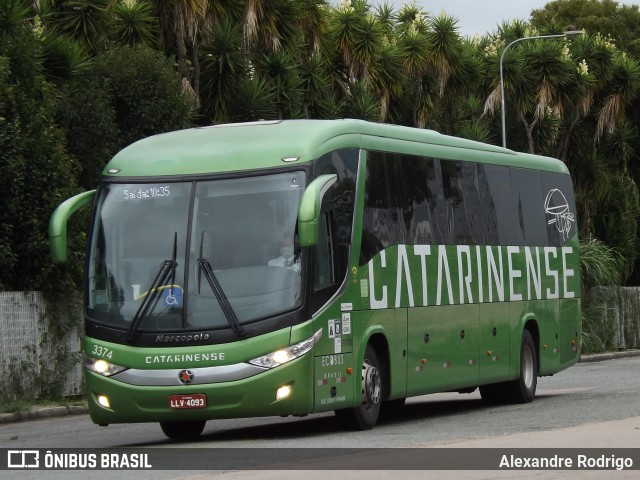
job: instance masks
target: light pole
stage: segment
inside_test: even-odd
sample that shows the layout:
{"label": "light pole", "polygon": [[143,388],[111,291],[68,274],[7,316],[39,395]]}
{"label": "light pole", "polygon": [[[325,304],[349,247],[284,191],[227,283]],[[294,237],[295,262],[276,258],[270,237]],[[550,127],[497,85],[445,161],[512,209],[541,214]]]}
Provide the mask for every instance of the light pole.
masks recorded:
{"label": "light pole", "polygon": [[571,35],[583,34],[584,30],[568,30],[561,34],[534,36],[525,37],[519,38],[506,45],[502,52],[499,64],[500,82],[501,104],[501,113],[502,135],[503,147],[506,148],[506,120],[505,97],[504,89],[503,66],[503,59],[508,48],[517,43],[525,40],[538,39],[564,38]]}

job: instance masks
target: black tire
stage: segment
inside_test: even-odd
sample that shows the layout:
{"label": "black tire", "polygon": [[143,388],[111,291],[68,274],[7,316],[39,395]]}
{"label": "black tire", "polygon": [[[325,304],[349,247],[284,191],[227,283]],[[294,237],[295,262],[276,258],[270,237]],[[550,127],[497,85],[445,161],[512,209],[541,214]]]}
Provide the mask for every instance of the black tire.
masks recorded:
{"label": "black tire", "polygon": [[389,400],[384,402],[382,406],[382,410],[387,410],[391,412],[394,412],[399,411],[403,409],[406,402],[406,398],[398,398],[400,399]]}
{"label": "black tire", "polygon": [[370,343],[366,348],[361,371],[361,398],[358,406],[351,408],[340,410],[336,410],[335,414],[339,421],[347,428],[358,430],[367,430],[372,428],[376,425],[380,412],[382,390],[383,392],[382,377],[376,352]]}
{"label": "black tire", "polygon": [[538,365],[537,353],[535,343],[529,331],[524,329],[521,345],[520,362],[520,373],[519,378],[511,382],[507,382],[505,390],[509,401],[513,403],[529,403],[534,399],[537,387]]}
{"label": "black tire", "polygon": [[479,387],[480,392],[483,402],[489,405],[501,405],[507,402],[505,391],[506,389],[505,383],[494,383],[496,384],[483,385]]}
{"label": "black tire", "polygon": [[400,398],[398,399],[383,401],[379,415],[379,420],[387,420],[396,418],[401,416],[404,410],[404,407],[406,402],[406,398]]}
{"label": "black tire", "polygon": [[188,440],[192,440],[198,437],[202,432],[205,426],[206,422],[205,420],[198,420],[194,421],[161,422],[159,423],[165,435],[172,440],[179,440],[183,441]]}

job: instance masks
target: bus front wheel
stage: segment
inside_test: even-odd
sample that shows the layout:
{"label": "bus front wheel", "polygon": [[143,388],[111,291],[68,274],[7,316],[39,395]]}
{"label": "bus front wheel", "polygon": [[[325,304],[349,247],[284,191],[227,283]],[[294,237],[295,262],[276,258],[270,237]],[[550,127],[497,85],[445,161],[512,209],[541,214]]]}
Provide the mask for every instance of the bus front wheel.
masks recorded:
{"label": "bus front wheel", "polygon": [[199,420],[195,421],[160,422],[160,425],[165,435],[169,438],[175,440],[191,440],[197,438],[202,432],[205,426],[206,422],[205,420]]}
{"label": "bus front wheel", "polygon": [[382,387],[382,377],[379,363],[374,347],[369,344],[366,348],[361,371],[361,395],[359,403],[357,407],[335,411],[337,417],[346,427],[358,430],[367,430],[372,428],[376,425],[380,411]]}

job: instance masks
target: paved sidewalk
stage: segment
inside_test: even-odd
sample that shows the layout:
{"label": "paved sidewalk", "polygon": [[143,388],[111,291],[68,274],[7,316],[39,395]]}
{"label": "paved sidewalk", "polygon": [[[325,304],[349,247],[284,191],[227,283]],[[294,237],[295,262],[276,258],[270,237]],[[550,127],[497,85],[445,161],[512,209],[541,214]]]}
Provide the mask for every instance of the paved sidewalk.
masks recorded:
{"label": "paved sidewalk", "polygon": [[[0,425],[27,420],[31,420],[56,417],[61,417],[71,415],[88,414],[88,408],[83,405],[63,405],[61,406],[38,406],[30,408],[28,411],[12,413],[0,413]],[[640,356],[640,350],[625,350],[627,351],[613,352],[591,355],[585,355],[581,357],[580,363],[601,361],[619,358]]]}

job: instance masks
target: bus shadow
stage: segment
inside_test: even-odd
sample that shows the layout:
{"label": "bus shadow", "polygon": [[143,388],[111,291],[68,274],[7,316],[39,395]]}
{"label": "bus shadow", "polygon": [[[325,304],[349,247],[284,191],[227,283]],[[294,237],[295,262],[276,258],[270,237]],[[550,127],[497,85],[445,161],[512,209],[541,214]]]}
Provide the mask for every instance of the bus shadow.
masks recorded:
{"label": "bus shadow", "polygon": [[[208,432],[202,436],[202,441],[223,441],[228,444],[235,441],[258,440],[270,440],[304,438],[308,438],[320,435],[344,435],[345,427],[335,415],[329,413],[299,418],[289,418],[284,422],[280,421],[269,424]],[[480,400],[468,398],[450,401],[436,401],[414,402],[391,409],[382,409],[376,428],[383,428],[389,425],[400,425],[441,416],[471,413],[480,409],[489,407]]]}
{"label": "bus shadow", "polygon": [[[260,422],[257,424],[242,426],[243,420],[211,420],[203,433],[198,439],[188,441],[191,444],[208,444],[215,446],[224,443],[224,447],[233,447],[235,443],[270,441],[312,438],[318,436],[344,435],[345,426],[341,424],[338,418],[330,412],[320,414],[314,414],[304,417],[299,417],[247,419],[246,422]],[[391,408],[384,403],[376,428],[395,427],[410,423],[454,415],[464,415],[473,414],[477,412],[508,408],[511,405],[489,405],[483,402],[478,395],[436,394],[410,399],[404,406]],[[159,441],[132,444],[128,447],[141,446],[161,446],[174,445],[179,448],[182,443],[159,437]],[[536,401],[543,403],[559,396],[554,392],[545,392],[536,397]],[[439,399],[439,395],[447,395],[447,398]]]}
{"label": "bus shadow", "polygon": [[[321,435],[344,435],[345,427],[333,413],[329,412],[304,417],[268,418],[259,419],[260,425],[240,426],[243,420],[233,420],[233,426],[229,426],[229,421],[221,421],[211,420],[202,435],[197,439],[188,442],[200,444],[204,443],[217,444],[224,443],[226,447],[233,447],[234,443],[250,441],[257,442],[263,441],[288,440],[299,438],[310,438]],[[404,424],[450,415],[469,414],[482,409],[495,408],[486,405],[478,398],[461,397],[453,400],[433,400],[426,396],[426,400],[413,400],[401,407],[389,408],[382,408],[377,428],[384,428],[388,426],[400,426]],[[178,448],[180,444],[162,437],[158,442],[133,444],[127,446],[165,446],[169,444],[175,444]]]}
{"label": "bus shadow", "polygon": [[456,397],[445,399],[435,399],[428,395],[420,398],[419,400],[413,400],[401,407],[387,408],[383,405],[378,423],[379,426],[392,425],[397,425],[414,422],[417,420],[425,420],[452,415],[462,415],[474,413],[479,410],[493,408],[478,398],[470,397],[463,394]]}

